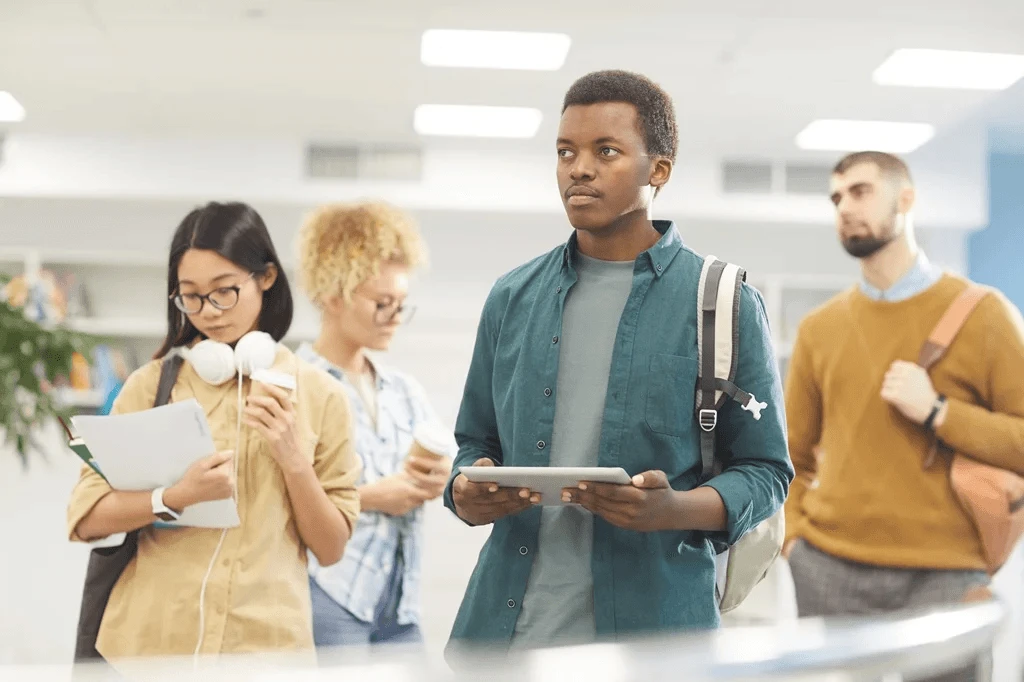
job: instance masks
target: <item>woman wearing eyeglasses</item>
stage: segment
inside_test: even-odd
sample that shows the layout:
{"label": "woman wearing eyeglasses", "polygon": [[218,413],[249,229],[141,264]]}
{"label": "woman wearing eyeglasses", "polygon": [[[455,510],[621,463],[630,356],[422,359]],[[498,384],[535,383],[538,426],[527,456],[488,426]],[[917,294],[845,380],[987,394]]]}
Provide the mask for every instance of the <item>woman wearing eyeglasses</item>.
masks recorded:
{"label": "woman wearing eyeglasses", "polygon": [[[356,486],[360,465],[351,435],[351,415],[347,397],[331,379],[280,344],[292,321],[293,303],[289,284],[263,219],[248,205],[211,203],[189,213],[176,230],[170,247],[167,300],[168,329],[167,337],[153,360],[130,375],[112,408],[115,415],[137,412],[153,407],[166,357],[177,352],[186,358],[173,378],[172,402],[194,399],[203,407],[217,451],[193,464],[179,481],[151,491],[113,490],[102,476],[85,465],[67,508],[70,539],[131,549],[123,534],[138,530],[136,552],[117,579],[104,609],[94,649],[107,660],[135,657],[301,650],[314,652],[306,552],[323,565],[338,562],[360,512]],[[193,504],[234,497],[241,525],[227,529],[168,526]],[[249,378],[235,375],[235,361],[246,354],[241,346],[250,341],[263,346],[262,364],[295,378],[293,393],[263,383],[257,392]]]}
{"label": "woman wearing eyeglasses", "polygon": [[416,429],[436,424],[434,413],[420,385],[411,377],[370,358],[368,351],[386,351],[398,327],[412,318],[413,309],[407,301],[410,275],[426,259],[417,226],[406,214],[384,203],[323,206],[309,217],[300,230],[299,247],[302,288],[322,312],[322,326],[316,343],[300,347],[298,356],[326,370],[345,387],[353,407],[356,449],[364,464],[359,489],[362,511],[341,563],[326,568],[310,560],[310,582],[313,605],[314,636],[317,647],[420,643],[420,561],[423,536],[423,503],[441,496],[451,469],[454,438],[441,462],[408,456]]}

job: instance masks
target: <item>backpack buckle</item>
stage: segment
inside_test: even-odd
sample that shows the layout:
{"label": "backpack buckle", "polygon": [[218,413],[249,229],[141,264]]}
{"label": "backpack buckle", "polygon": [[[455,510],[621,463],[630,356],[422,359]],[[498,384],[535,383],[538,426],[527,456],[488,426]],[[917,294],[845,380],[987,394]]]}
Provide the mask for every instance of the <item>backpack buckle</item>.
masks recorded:
{"label": "backpack buckle", "polygon": [[698,420],[701,428],[706,432],[711,432],[717,427],[718,414],[716,409],[701,409],[699,412],[699,416]]}

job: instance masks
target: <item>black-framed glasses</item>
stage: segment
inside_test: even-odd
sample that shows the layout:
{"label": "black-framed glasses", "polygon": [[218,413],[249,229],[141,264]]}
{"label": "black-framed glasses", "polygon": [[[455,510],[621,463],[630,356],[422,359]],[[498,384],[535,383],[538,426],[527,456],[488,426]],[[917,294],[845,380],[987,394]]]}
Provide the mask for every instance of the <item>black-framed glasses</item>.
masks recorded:
{"label": "black-framed glasses", "polygon": [[[199,314],[207,301],[216,309],[222,311],[230,310],[237,305],[242,285],[233,285],[235,286],[220,287],[206,294],[190,293],[185,294],[179,293],[170,297],[176,307],[182,312],[189,315]],[[251,272],[249,278],[254,277]]]}

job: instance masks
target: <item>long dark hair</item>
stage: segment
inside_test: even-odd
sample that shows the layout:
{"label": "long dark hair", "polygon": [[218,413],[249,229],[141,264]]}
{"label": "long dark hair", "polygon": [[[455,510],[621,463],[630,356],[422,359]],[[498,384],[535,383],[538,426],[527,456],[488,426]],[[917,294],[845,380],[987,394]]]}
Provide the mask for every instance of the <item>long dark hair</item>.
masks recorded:
{"label": "long dark hair", "polygon": [[266,273],[270,262],[277,268],[276,282],[264,293],[258,328],[280,341],[289,330],[293,316],[293,301],[289,283],[264,221],[253,208],[243,203],[223,203],[211,202],[192,211],[182,220],[173,237],[168,261],[167,300],[168,329],[166,338],[154,358],[162,358],[174,347],[186,345],[201,335],[170,298],[179,292],[178,267],[184,254],[192,248],[213,251],[237,265],[259,276]]}

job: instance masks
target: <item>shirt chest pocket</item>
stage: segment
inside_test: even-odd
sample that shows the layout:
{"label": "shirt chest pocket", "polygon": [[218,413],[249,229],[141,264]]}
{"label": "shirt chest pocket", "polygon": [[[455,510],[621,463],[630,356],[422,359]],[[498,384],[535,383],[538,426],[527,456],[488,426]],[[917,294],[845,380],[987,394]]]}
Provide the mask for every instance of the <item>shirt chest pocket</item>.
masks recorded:
{"label": "shirt chest pocket", "polygon": [[651,357],[647,382],[647,394],[645,410],[645,419],[648,426],[654,432],[674,436],[684,436],[694,428],[695,418],[695,398],[698,373],[698,362],[695,358],[665,354],[656,354]]}

